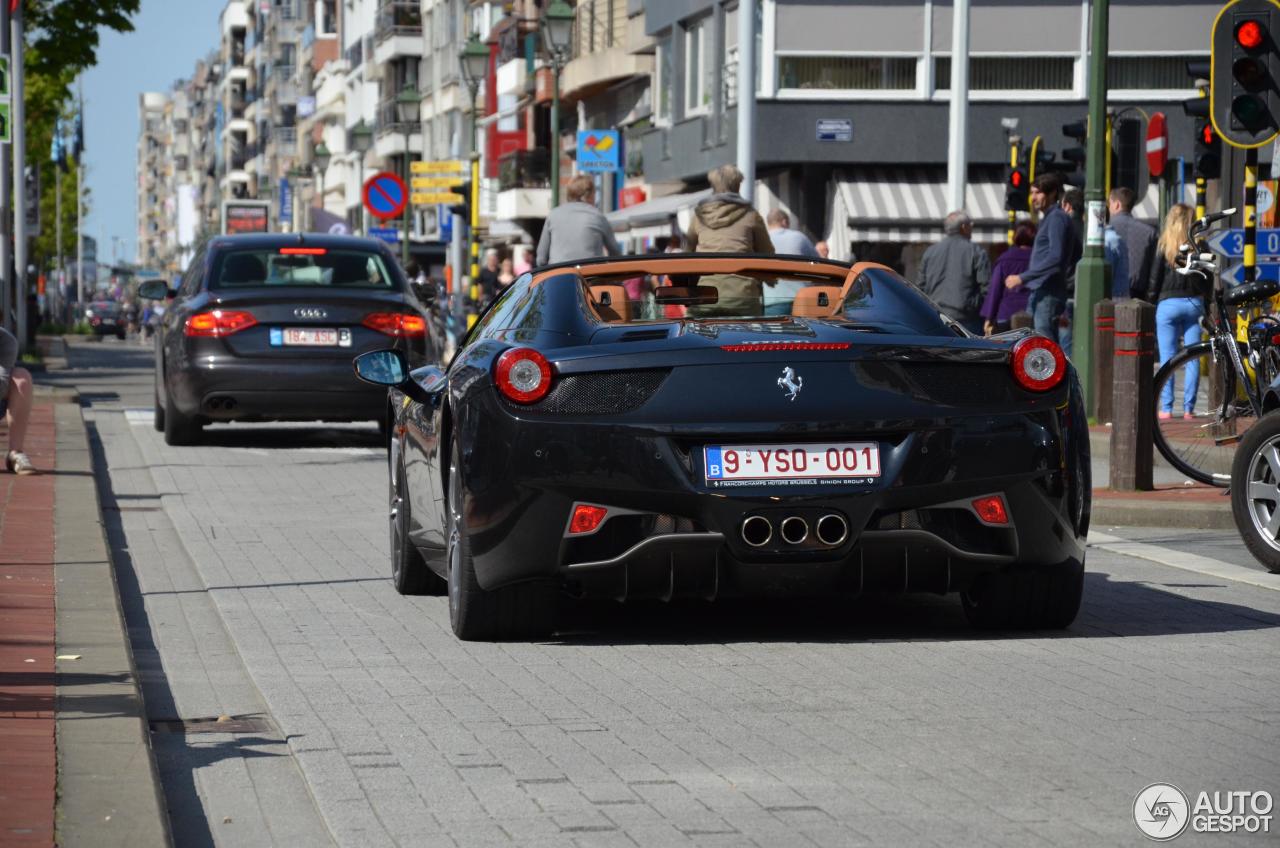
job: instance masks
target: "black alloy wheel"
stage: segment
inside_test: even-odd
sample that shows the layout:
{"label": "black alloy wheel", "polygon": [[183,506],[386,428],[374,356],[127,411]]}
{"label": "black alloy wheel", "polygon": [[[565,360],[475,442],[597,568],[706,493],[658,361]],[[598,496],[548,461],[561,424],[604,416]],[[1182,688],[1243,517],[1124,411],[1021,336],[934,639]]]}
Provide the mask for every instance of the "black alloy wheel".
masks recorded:
{"label": "black alloy wheel", "polygon": [[447,582],[430,569],[409,536],[411,509],[406,487],[404,463],[402,459],[391,466],[390,505],[389,515],[390,533],[390,547],[393,583],[398,593],[405,595],[444,595],[447,591]]}

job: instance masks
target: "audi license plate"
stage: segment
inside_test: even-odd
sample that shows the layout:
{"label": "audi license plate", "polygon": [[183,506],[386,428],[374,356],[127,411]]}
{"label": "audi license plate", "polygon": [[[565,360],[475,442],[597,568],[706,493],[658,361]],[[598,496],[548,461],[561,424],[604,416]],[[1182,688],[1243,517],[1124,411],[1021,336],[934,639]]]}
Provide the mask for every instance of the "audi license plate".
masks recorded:
{"label": "audi license plate", "polygon": [[340,329],[328,328],[301,328],[288,327],[284,328],[270,328],[270,345],[275,346],[327,346],[350,347],[352,343],[350,330],[345,328]]}
{"label": "audi license plate", "polygon": [[806,485],[840,483],[864,484],[881,475],[879,444],[872,442],[704,446],[705,479],[709,486],[757,485],[761,483],[784,485]]}

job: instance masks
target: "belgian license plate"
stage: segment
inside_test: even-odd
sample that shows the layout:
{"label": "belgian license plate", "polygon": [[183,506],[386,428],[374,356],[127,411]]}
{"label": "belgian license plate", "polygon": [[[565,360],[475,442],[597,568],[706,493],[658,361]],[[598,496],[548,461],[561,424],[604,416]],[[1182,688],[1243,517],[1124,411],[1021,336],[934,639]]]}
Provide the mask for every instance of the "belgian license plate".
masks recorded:
{"label": "belgian license plate", "polygon": [[881,475],[879,444],[872,442],[844,442],[836,443],[776,444],[772,445],[717,445],[704,447],[705,482],[715,486],[773,483],[795,485],[843,482],[864,483]]}
{"label": "belgian license plate", "polygon": [[101,322],[105,325],[116,325],[116,319],[112,318],[104,318]]}
{"label": "belgian license plate", "polygon": [[286,327],[284,328],[272,328],[270,332],[270,343],[274,346],[327,346],[350,347],[352,342],[350,330],[345,328],[338,329],[330,328],[306,328]]}

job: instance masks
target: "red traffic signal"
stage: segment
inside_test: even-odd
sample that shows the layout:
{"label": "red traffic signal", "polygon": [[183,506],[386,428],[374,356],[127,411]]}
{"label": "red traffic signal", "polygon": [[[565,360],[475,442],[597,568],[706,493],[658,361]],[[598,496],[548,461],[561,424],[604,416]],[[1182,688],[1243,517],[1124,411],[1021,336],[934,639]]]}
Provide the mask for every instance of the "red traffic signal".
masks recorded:
{"label": "red traffic signal", "polygon": [[1210,145],[1214,143],[1215,137],[1211,123],[1205,123],[1200,129],[1200,143],[1206,145]]}
{"label": "red traffic signal", "polygon": [[1248,50],[1258,49],[1264,41],[1265,29],[1259,21],[1252,19],[1247,19],[1235,25],[1234,38],[1238,44]]}
{"label": "red traffic signal", "polygon": [[1016,189],[1022,186],[1025,178],[1021,170],[1014,170],[1010,175],[1009,182],[1010,186]]}

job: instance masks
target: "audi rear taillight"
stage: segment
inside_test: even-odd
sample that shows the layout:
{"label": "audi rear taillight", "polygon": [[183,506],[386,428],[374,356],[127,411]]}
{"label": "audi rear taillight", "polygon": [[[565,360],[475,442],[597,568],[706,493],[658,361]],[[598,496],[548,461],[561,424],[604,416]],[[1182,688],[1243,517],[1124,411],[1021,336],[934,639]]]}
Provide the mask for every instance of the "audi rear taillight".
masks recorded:
{"label": "audi rear taillight", "polygon": [[1061,383],[1066,374],[1066,359],[1061,349],[1056,343],[1045,337],[1036,335],[1024,338],[1015,344],[1012,353],[1012,368],[1015,379],[1025,389],[1038,392],[1048,391]]}
{"label": "audi rear taillight", "polygon": [[506,351],[498,358],[495,368],[495,382],[503,395],[514,402],[525,404],[535,403],[543,398],[551,388],[552,370],[550,364],[542,354],[535,350],[527,348],[513,348]]}
{"label": "audi rear taillight", "polygon": [[426,336],[426,322],[421,316],[401,313],[374,313],[366,316],[362,322],[363,326],[396,338],[421,338]]}
{"label": "audi rear taillight", "polygon": [[226,337],[258,324],[256,319],[250,312],[229,310],[212,310],[212,311],[193,314],[185,322],[184,334],[189,337]]}

